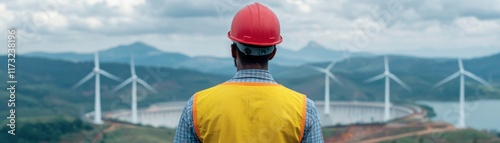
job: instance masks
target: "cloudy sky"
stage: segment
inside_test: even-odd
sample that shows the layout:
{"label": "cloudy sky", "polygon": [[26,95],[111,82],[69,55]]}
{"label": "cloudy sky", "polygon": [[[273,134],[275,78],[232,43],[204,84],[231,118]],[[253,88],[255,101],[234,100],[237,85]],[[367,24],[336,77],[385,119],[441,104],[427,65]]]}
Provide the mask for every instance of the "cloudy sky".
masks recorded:
{"label": "cloudy sky", "polygon": [[[500,52],[500,0],[482,0],[476,1],[454,0],[309,0],[260,0],[275,12],[280,20],[284,42],[280,45],[285,48],[297,50],[305,46],[309,41],[313,40],[331,49],[370,52],[380,54],[401,54],[430,57],[452,57],[456,56],[471,57],[486,55]],[[30,0],[18,0],[14,1],[0,0],[0,30],[5,31],[10,28],[17,28],[19,33],[18,37],[19,53],[36,51],[59,52],[90,52],[140,41],[150,44],[164,51],[185,53],[192,56],[205,55],[229,57],[227,33],[233,16],[238,10],[246,5],[255,2],[248,0],[195,0],[191,1],[181,0],[48,0],[44,1]],[[0,54],[5,54],[7,50],[1,50]]]}

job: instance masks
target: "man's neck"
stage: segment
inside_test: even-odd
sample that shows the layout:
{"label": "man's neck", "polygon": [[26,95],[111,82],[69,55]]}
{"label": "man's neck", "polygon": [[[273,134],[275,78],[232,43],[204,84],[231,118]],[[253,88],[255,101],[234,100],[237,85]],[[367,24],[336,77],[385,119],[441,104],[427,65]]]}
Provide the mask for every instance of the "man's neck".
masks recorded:
{"label": "man's neck", "polygon": [[249,69],[257,69],[264,70],[268,70],[268,66],[267,65],[263,66],[259,64],[251,64],[247,65],[237,66],[237,71]]}

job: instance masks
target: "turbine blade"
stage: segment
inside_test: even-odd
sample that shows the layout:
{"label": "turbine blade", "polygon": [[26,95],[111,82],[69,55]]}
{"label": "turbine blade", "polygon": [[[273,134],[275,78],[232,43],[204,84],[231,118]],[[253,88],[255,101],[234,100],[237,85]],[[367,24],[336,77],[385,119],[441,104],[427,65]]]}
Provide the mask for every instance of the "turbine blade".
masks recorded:
{"label": "turbine blade", "polygon": [[453,79],[459,76],[460,74],[460,72],[457,72],[453,74],[444,79],[437,83],[433,86],[435,88]]}
{"label": "turbine blade", "polygon": [[114,80],[118,81],[122,81],[122,79],[105,71],[101,69],[98,71],[98,72],[103,75]]}
{"label": "turbine blade", "polygon": [[329,72],[325,72],[326,75],[327,73],[327,77],[328,76],[333,80],[340,85],[342,85],[342,84],[334,74],[328,71]]}
{"label": "turbine blade", "polygon": [[381,79],[385,77],[386,76],[382,73],[383,74],[380,74],[371,78],[368,79],[364,81],[365,83],[372,82],[376,80],[377,80]]}
{"label": "turbine blade", "polygon": [[98,52],[95,52],[94,57],[94,65],[98,70],[99,68],[99,57]]}
{"label": "turbine blade", "polygon": [[132,75],[136,75],[135,70],[135,63],[133,53],[131,56],[131,63],[130,67],[131,69],[131,73]]}
{"label": "turbine blade", "polygon": [[324,69],[329,70],[335,65],[337,61],[335,60],[333,61]]}
{"label": "turbine blade", "polygon": [[115,92],[122,88],[128,84],[133,81],[132,77],[129,78],[118,85],[117,87],[113,88],[112,92]]}
{"label": "turbine blade", "polygon": [[464,75],[465,75],[479,82],[484,85],[489,86],[491,85],[486,81],[477,76],[470,72],[466,71],[464,71]]}
{"label": "turbine blade", "polygon": [[384,57],[384,67],[385,71],[389,71],[389,67],[388,58],[386,54]]}
{"label": "turbine blade", "polygon": [[87,75],[76,84],[72,87],[74,89],[78,87],[83,84],[83,83],[87,81],[95,75],[95,73],[93,72],[91,72]]}
{"label": "turbine blade", "polygon": [[459,68],[461,70],[465,69],[463,67],[463,63],[461,58],[458,58]]}
{"label": "turbine blade", "polygon": [[325,69],[314,66],[308,65],[305,66],[307,67],[320,72],[325,73]]}
{"label": "turbine blade", "polygon": [[389,77],[395,81],[399,84],[404,88],[408,90],[409,91],[411,91],[411,88],[396,76],[394,74],[390,73],[389,76]]}
{"label": "turbine blade", "polygon": [[157,91],[150,85],[141,79],[139,78],[137,78],[138,83],[142,85],[149,90],[154,93],[157,93]]}

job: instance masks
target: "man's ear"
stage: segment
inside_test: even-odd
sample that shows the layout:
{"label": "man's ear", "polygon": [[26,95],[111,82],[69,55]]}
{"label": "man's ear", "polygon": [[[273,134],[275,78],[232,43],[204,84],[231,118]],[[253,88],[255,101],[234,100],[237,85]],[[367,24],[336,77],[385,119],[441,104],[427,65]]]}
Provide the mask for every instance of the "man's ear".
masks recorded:
{"label": "man's ear", "polygon": [[272,60],[274,57],[277,50],[276,45],[273,51],[270,55],[269,60]]}
{"label": "man's ear", "polygon": [[231,53],[233,58],[236,59],[237,53],[236,49],[237,50],[236,44],[235,46],[234,42],[232,45],[231,43]]}

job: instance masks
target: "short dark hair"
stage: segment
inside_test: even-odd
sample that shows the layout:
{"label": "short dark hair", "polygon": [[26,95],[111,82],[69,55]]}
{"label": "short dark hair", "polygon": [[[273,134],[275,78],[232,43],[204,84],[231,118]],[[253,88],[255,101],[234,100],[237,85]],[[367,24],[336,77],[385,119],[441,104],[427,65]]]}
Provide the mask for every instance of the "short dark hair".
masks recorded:
{"label": "short dark hair", "polygon": [[[233,43],[231,46],[232,48],[236,48],[233,50],[236,50],[238,55],[239,58],[240,56],[240,60],[242,65],[255,64],[260,64],[262,66],[267,66],[270,58],[271,54],[260,56],[253,56],[247,55],[239,50],[236,46],[237,45]],[[252,46],[255,47],[259,47],[257,46]]]}

